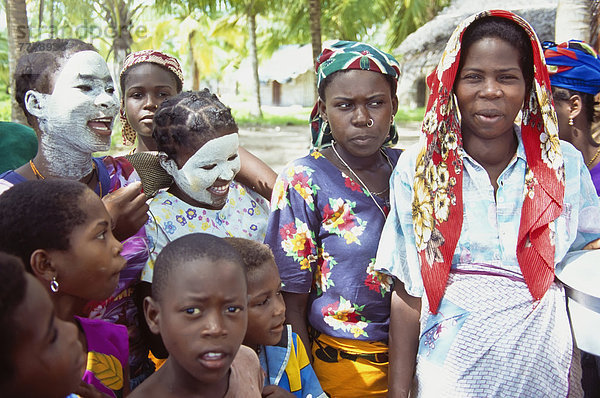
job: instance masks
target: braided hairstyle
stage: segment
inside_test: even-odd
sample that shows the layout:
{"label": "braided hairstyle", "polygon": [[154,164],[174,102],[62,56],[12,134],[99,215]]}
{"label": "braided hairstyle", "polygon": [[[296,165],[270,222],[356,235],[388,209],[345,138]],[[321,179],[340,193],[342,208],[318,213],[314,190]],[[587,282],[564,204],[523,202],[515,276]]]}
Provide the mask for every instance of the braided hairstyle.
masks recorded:
{"label": "braided hairstyle", "polygon": [[37,118],[30,114],[27,110],[24,101],[25,94],[30,90],[34,90],[46,94],[50,94],[53,89],[54,80],[52,77],[59,72],[66,60],[72,55],[78,52],[87,51],[97,51],[94,46],[77,39],[49,39],[31,43],[26,45],[25,52],[18,60],[14,75],[16,85],[15,94],[15,98],[27,118],[28,123],[35,128],[37,127]]}
{"label": "braided hairstyle", "polygon": [[190,91],[181,93],[164,101],[155,113],[154,120],[153,137],[157,144],[157,150],[166,153],[169,158],[176,159],[178,149],[202,147],[205,143],[232,131],[237,132],[237,125],[231,113],[231,109],[222,103],[215,94],[211,93],[207,88],[201,91]]}

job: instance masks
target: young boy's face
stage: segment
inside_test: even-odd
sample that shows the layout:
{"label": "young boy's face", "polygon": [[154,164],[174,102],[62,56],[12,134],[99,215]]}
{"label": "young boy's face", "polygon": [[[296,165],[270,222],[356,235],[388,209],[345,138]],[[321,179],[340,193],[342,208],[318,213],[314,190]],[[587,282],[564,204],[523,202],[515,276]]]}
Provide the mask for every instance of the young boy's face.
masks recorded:
{"label": "young boy's face", "polygon": [[79,384],[85,370],[86,356],[79,338],[77,327],[72,323],[60,320],[55,314],[53,305],[48,294],[39,282],[32,275],[26,274],[27,282],[25,299],[17,309],[13,326],[17,332],[17,340],[13,351],[14,365],[14,383],[16,396],[27,396],[64,397],[73,392]]}
{"label": "young boy's face", "polygon": [[227,375],[231,364],[244,338],[247,322],[247,291],[244,272],[241,266],[227,260],[213,260],[202,257],[175,267],[170,273],[160,302],[153,301],[157,309],[154,321],[150,319],[149,325],[154,333],[159,332],[169,355],[170,364],[204,384],[227,383]]}
{"label": "young boy's face", "polygon": [[285,304],[281,292],[281,281],[276,264],[272,261],[269,261],[248,274],[248,327],[246,335],[244,339],[244,344],[251,346],[262,345],[274,345],[278,343],[281,337],[284,326],[285,316]]}

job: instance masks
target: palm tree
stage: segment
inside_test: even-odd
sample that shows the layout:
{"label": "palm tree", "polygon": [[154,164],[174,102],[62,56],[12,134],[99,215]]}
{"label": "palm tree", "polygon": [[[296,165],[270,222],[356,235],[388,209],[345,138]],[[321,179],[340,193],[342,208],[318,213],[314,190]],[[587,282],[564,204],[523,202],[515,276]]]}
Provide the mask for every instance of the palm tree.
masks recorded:
{"label": "palm tree", "polygon": [[[6,0],[5,5],[7,22],[9,70],[11,93],[15,94],[15,82],[13,78],[18,58],[29,42],[29,31],[25,0]],[[11,99],[11,119],[16,122],[27,124],[24,114],[18,105],[13,95]]]}
{"label": "palm tree", "polygon": [[[75,21],[83,21],[86,26],[90,21],[97,21],[106,26],[111,33],[108,39],[103,35],[96,37],[90,37],[90,39],[99,39],[103,41],[108,41],[109,47],[109,55],[112,54],[113,62],[113,74],[117,77],[125,58],[130,52],[133,42],[132,33],[132,29],[136,21],[145,7],[144,3],[140,0],[63,0],[64,9],[69,11],[67,17]],[[92,35],[95,32],[85,32]]]}
{"label": "palm tree", "polygon": [[384,15],[392,15],[389,24],[391,34],[388,40],[388,44],[391,49],[398,47],[403,40],[410,34],[429,21],[434,18],[441,9],[450,4],[450,0],[432,0],[428,1],[418,0],[406,0],[402,1],[388,0],[377,0],[381,5]]}

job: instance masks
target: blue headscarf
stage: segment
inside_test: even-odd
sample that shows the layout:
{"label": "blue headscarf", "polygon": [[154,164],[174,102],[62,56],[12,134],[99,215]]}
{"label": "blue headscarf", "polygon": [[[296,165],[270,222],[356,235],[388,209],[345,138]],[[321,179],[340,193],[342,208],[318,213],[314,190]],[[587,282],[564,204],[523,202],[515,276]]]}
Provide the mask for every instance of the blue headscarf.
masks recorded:
{"label": "blue headscarf", "polygon": [[552,86],[560,87],[571,90],[595,95],[600,92],[600,60],[597,54],[589,44],[578,40],[571,40],[564,43],[558,44],[551,42],[544,42],[544,54],[550,77],[550,81]]}

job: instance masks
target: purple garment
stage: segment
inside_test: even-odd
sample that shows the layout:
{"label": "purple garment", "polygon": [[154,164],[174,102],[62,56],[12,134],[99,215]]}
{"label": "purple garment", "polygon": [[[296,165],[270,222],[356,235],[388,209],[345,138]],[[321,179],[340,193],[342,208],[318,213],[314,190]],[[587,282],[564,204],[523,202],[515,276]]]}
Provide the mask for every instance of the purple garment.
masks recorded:
{"label": "purple garment", "polygon": [[125,381],[124,374],[124,370],[128,363],[128,353],[129,353],[127,328],[122,325],[117,325],[106,321],[75,317],[84,333],[87,342],[88,358],[86,369],[83,378],[84,381],[92,385],[100,391],[112,397],[121,396]]}
{"label": "purple garment", "polygon": [[600,164],[597,164],[597,165],[590,170],[589,170],[591,175],[592,181],[598,195],[599,197],[600,195]]}
{"label": "purple garment", "polygon": [[[135,378],[141,374],[144,365],[148,360],[148,350],[141,336],[139,322],[139,315],[133,299],[134,286],[140,281],[140,276],[148,257],[148,246],[144,226],[137,233],[123,242],[123,249],[121,254],[127,261],[127,265],[121,272],[117,288],[111,297],[103,302],[95,302],[88,305],[89,317],[103,319],[113,323],[128,326],[130,353],[129,359],[130,369],[130,377]],[[103,192],[112,192],[129,184],[140,180],[139,176],[130,163],[123,157],[114,158],[110,157],[105,157],[98,167]]]}
{"label": "purple garment", "polygon": [[[271,204],[271,213],[265,241],[273,251],[283,284],[283,291],[297,293],[310,293],[307,310],[310,326],[329,336],[366,341],[382,341],[387,343],[388,335],[392,278],[374,270],[375,257],[385,218],[372,199],[385,211],[388,207],[384,200],[376,196],[372,197],[357,183],[335,166],[319,152],[316,151],[291,163],[280,175],[274,188]],[[399,150],[385,149],[393,168],[400,154]]]}

